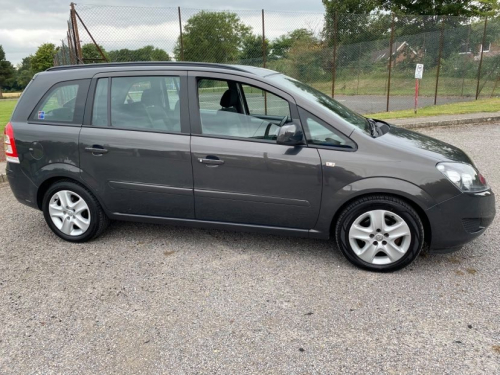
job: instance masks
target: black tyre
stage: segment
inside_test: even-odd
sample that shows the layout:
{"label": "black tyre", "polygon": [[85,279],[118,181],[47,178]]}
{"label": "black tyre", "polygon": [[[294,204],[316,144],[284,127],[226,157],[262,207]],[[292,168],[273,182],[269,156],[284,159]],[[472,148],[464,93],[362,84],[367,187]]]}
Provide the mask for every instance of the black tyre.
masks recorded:
{"label": "black tyre", "polygon": [[57,182],[50,186],[44,196],[42,207],[45,219],[48,225],[54,233],[66,241],[75,242],[85,242],[97,237],[105,230],[109,223],[109,220],[95,196],[87,189],[79,184],[69,180],[63,180]]}
{"label": "black tyre", "polygon": [[421,219],[415,210],[404,201],[395,197],[382,195],[375,195],[361,198],[348,205],[339,216],[335,230],[336,242],[345,256],[352,264],[367,270],[382,272],[389,272],[398,270],[405,267],[415,260],[421,251],[424,243],[424,230]]}

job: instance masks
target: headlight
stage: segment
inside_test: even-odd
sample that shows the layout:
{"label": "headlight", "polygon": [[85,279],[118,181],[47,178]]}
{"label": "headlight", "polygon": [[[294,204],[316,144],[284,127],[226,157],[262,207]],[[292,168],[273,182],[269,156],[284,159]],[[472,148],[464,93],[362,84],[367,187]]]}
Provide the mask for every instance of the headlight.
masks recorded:
{"label": "headlight", "polygon": [[488,188],[485,178],[472,166],[468,164],[449,162],[438,163],[436,167],[440,171],[454,184],[463,192],[475,192],[484,190]]}

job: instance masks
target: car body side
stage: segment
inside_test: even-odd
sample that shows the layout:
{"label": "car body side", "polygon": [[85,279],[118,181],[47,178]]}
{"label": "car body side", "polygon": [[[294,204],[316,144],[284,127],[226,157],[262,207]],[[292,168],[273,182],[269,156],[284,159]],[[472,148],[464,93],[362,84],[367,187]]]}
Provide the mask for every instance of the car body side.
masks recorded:
{"label": "car body side", "polygon": [[[309,228],[284,227],[241,223],[232,223],[215,220],[197,220],[196,215],[187,213],[181,217],[163,217],[155,215],[127,215],[110,208],[101,182],[86,177],[86,171],[82,169],[82,145],[81,132],[83,128],[91,129],[91,111],[96,77],[103,77],[123,74],[152,75],[173,70],[160,67],[139,66],[132,68],[93,68],[45,72],[37,75],[19,101],[11,120],[15,134],[16,145],[20,158],[20,164],[9,163],[7,173],[13,191],[18,201],[40,210],[44,191],[56,180],[65,178],[77,181],[91,190],[100,202],[107,215],[112,219],[177,224],[224,229],[234,229],[301,236],[326,239],[330,237],[338,213],[353,200],[362,196],[384,193],[400,197],[412,205],[422,217],[430,248],[437,250],[458,246],[481,234],[485,228],[471,234],[466,231],[456,232],[464,217],[494,218],[494,195],[490,190],[475,194],[462,192],[433,167],[440,161],[458,161],[473,164],[464,153],[455,152],[460,157],[447,157],[433,149],[426,138],[419,139],[418,133],[401,131],[375,138],[349,124],[341,118],[334,117],[319,105],[288,93],[281,87],[267,78],[276,72],[260,70],[258,75],[250,71],[230,71],[220,68],[191,67],[186,70],[179,67],[174,68],[186,79],[202,75],[206,77],[228,77],[246,82],[253,82],[264,89],[287,98],[293,106],[299,107],[313,114],[353,141],[358,147],[350,151],[312,145],[294,146],[304,149],[315,149],[318,156],[318,182],[321,186],[317,219]],[[84,113],[83,124],[35,124],[26,119],[51,86],[60,82],[80,79],[88,81],[88,94],[78,105],[83,106]],[[184,146],[183,153],[189,154],[196,121],[190,114],[197,108],[197,95],[191,82],[181,102],[181,114],[182,134],[175,135]],[[186,179],[186,192],[175,192],[183,197],[177,210],[188,204],[194,188]],[[151,142],[158,144],[157,133],[151,132],[148,136]],[[292,109],[293,121],[300,125],[300,118],[296,110]],[[151,195],[147,205],[153,207],[155,203],[155,196]],[[41,156],[38,160],[36,150],[41,147]],[[129,140],[133,146],[133,131]],[[163,139],[168,138],[169,134],[162,134]],[[107,135],[113,137],[113,130]]]}

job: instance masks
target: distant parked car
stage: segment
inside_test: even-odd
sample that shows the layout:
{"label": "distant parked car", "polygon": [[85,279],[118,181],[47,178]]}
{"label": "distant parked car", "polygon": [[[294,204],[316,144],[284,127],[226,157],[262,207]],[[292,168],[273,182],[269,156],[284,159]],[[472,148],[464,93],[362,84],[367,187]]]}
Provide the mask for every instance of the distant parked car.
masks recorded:
{"label": "distant parked car", "polygon": [[426,241],[432,251],[451,251],[482,234],[495,217],[494,194],[470,158],[460,149],[432,138],[354,113],[328,96],[294,79],[270,70],[252,67],[196,63],[124,63],[57,67],[36,75],[23,94],[5,130],[7,173],[13,193],[20,202],[43,211],[47,223],[56,235],[70,242],[84,242],[100,236],[111,219],[241,230],[327,239],[334,236],[340,249],[350,262],[362,268],[377,271],[392,271],[407,266],[417,257]]}

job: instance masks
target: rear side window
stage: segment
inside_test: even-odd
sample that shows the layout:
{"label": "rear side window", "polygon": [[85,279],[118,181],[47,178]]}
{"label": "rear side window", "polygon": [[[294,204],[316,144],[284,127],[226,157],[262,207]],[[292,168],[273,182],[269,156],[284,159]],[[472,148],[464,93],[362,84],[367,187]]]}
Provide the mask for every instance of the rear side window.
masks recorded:
{"label": "rear side window", "polygon": [[[111,126],[122,129],[141,130],[147,130],[163,132],[181,132],[180,113],[180,76],[136,76],[134,77],[120,77],[112,78],[111,85]],[[105,103],[104,98],[99,98],[100,102]],[[100,92],[96,91],[96,100]]]}
{"label": "rear side window", "polygon": [[31,121],[46,123],[56,123],[81,124],[83,119],[84,105],[84,101],[88,88],[90,80],[77,80],[62,82],[53,86],[44,96],[30,116]]}

